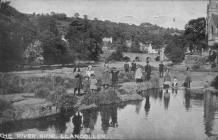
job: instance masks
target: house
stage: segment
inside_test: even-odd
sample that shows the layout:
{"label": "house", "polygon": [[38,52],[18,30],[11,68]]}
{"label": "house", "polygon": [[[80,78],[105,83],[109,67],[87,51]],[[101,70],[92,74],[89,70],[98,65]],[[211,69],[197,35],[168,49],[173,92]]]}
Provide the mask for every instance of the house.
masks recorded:
{"label": "house", "polygon": [[213,46],[214,44],[218,43],[218,0],[209,0],[209,3],[207,7],[207,29],[206,27],[208,38],[208,44],[209,46]]}
{"label": "house", "polygon": [[157,50],[153,49],[152,44],[149,42],[144,44],[143,43],[139,43],[140,47],[140,51],[151,54],[154,53],[152,54],[156,54],[159,52]]}
{"label": "house", "polygon": [[110,43],[111,45],[113,41],[112,37],[105,37],[101,40],[103,41],[103,45],[102,50],[105,51],[109,50],[111,46]]}
{"label": "house", "polygon": [[132,46],[132,40],[126,40],[126,46],[129,48],[133,47]]}

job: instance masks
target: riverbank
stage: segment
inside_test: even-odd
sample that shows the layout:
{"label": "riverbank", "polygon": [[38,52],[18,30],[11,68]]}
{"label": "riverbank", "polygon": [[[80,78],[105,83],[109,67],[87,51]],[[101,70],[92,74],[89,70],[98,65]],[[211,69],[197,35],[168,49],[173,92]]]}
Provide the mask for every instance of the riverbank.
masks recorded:
{"label": "riverbank", "polygon": [[[139,100],[143,100],[143,97],[136,92],[141,91],[145,91],[150,89],[161,88],[163,83],[163,79],[159,79],[158,74],[157,67],[154,67],[151,77],[153,78],[148,82],[144,82],[139,86],[136,85],[133,74],[125,74],[122,69],[123,65],[114,63],[110,66],[116,67],[120,70],[119,83],[116,89],[110,87],[104,90],[102,88],[95,94],[87,94],[80,96],[74,96],[72,87],[73,81],[72,68],[65,68],[53,70],[35,71],[30,71],[14,73],[12,74],[18,78],[10,77],[16,81],[11,83],[6,87],[11,87],[13,90],[5,91],[4,95],[0,94],[0,99],[5,100],[10,106],[2,111],[0,121],[1,122],[16,120],[29,119],[33,119],[61,113],[61,108],[65,110],[73,109],[80,110],[84,110],[92,108],[96,108],[101,105],[110,104],[118,104],[124,102]],[[218,73],[208,72],[192,72],[191,92],[203,94],[209,91],[217,92],[218,91],[210,87],[210,83]],[[179,81],[179,87],[181,87],[185,79],[185,72],[171,69],[171,77],[176,76]],[[100,80],[102,76],[103,66],[102,68],[100,63],[93,68],[96,74],[96,78]],[[20,89],[13,93],[13,91],[15,88]],[[59,99],[57,99],[57,95],[61,95]],[[55,104],[60,101],[62,101],[61,104]],[[18,86],[22,85],[26,85],[21,88]],[[80,69],[84,72],[85,70],[84,68]],[[20,94],[16,92],[20,90]],[[16,84],[17,81],[20,84]],[[16,88],[12,86],[17,86]]]}

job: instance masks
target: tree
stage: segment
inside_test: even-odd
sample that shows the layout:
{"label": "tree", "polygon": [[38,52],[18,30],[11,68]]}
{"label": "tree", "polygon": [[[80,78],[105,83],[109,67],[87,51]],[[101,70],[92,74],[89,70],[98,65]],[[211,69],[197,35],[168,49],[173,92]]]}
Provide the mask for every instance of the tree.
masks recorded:
{"label": "tree", "polygon": [[185,27],[184,38],[185,36],[186,41],[189,45],[190,46],[190,50],[196,50],[201,51],[202,48],[206,48],[207,47],[206,42],[207,42],[206,33],[206,19],[204,18],[200,18],[196,19],[193,19],[188,22]]}
{"label": "tree", "polygon": [[67,63],[72,63],[74,59],[72,55],[67,47],[67,44],[63,41],[62,41],[60,37],[57,37],[53,35],[50,36],[50,37],[46,39],[42,42],[43,52],[43,56],[45,60],[45,63],[50,65],[51,64],[61,64],[63,65]]}
{"label": "tree", "polygon": [[184,59],[185,53],[184,44],[182,44],[183,40],[180,38],[176,38],[170,42],[165,49],[165,52],[164,52],[167,58],[169,58],[169,60],[170,60],[174,63],[179,63],[183,61]]}
{"label": "tree", "polygon": [[75,13],[74,16],[75,18],[79,18],[80,14],[79,16],[79,13]]}
{"label": "tree", "polygon": [[75,19],[70,25],[70,27],[66,36],[66,37],[69,41],[71,48],[77,53],[79,53],[79,56],[81,59],[98,60],[99,54],[102,52],[101,47],[102,40],[102,36],[99,31],[97,26],[93,25],[95,24],[90,24],[90,23],[87,16],[84,16],[84,19]]}

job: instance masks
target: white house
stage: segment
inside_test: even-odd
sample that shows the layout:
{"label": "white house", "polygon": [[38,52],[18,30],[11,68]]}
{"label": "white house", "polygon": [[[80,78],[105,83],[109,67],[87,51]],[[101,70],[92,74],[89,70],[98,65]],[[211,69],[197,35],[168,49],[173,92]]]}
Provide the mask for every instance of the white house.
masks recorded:
{"label": "white house", "polygon": [[150,54],[156,54],[159,52],[157,50],[153,49],[152,45],[149,41],[149,43],[143,44],[144,43],[139,43],[140,47],[140,49],[142,52],[146,52]]}

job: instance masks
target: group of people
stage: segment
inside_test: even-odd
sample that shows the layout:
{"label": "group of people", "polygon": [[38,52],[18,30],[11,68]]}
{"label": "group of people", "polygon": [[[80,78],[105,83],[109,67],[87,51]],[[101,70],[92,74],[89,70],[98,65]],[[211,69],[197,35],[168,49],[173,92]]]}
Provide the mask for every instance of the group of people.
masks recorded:
{"label": "group of people", "polygon": [[[178,87],[178,80],[176,76],[175,75],[172,81],[171,77],[170,70],[166,68],[165,70],[165,74],[163,70],[164,70],[164,65],[162,65],[162,61],[159,68],[160,75],[161,79],[163,76],[164,81],[163,86],[163,88],[168,89],[170,87],[174,88],[172,89],[177,89]],[[186,88],[190,88],[191,83],[192,81],[190,69],[188,66],[186,70],[186,75],[185,80],[183,84],[184,87]]]}
{"label": "group of people", "polygon": [[[149,63],[149,61],[147,58],[147,63],[144,67],[144,71],[143,68],[143,67],[139,65],[136,65],[135,61],[132,62],[131,67],[130,66],[129,62],[126,61],[124,65],[124,70],[126,73],[133,72],[135,77],[136,83],[140,83],[144,81],[149,81],[151,79],[152,67]],[[162,78],[163,78],[163,88],[168,89],[170,87],[174,88],[174,89],[178,87],[178,80],[176,76],[173,77],[173,80],[171,77],[170,70],[164,65],[162,61],[161,62],[159,65],[159,77]],[[190,69],[189,66],[186,70],[186,77],[184,82],[183,85],[186,88],[190,88],[190,85],[192,81],[191,76]]]}
{"label": "group of people", "polygon": [[[74,95],[75,95],[77,91],[78,95],[81,95],[81,90],[82,88],[85,93],[96,93],[96,92],[98,88],[98,81],[95,76],[95,73],[91,65],[89,65],[86,70],[85,73],[85,77],[84,75],[81,71],[79,67],[75,67],[73,72],[74,74]],[[102,85],[104,89],[108,88],[110,86],[114,87],[116,86],[118,82],[119,70],[118,70],[114,67],[111,69],[107,63],[105,63],[104,68],[102,75],[102,82],[101,87]]]}
{"label": "group of people", "polygon": [[74,74],[74,95],[75,95],[77,91],[79,96],[80,94],[81,96],[81,89],[85,90],[83,91],[85,92],[89,92],[89,91],[93,93],[97,90],[97,79],[95,78],[95,74],[93,70],[91,65],[90,64],[86,70],[85,75],[84,77],[79,67],[75,67],[73,72]]}

